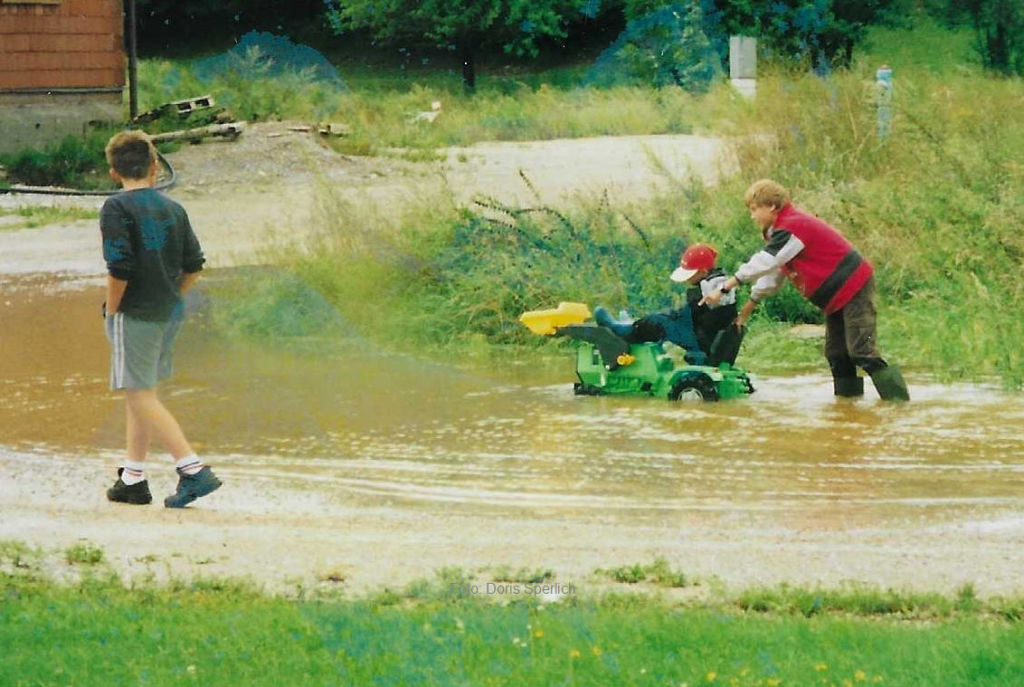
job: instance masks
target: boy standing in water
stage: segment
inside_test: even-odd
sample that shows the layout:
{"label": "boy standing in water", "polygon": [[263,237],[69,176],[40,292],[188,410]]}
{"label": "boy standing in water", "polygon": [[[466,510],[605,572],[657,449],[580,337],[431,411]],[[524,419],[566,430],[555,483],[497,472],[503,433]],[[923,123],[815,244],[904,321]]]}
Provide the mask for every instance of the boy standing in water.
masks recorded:
{"label": "boy standing in water", "polygon": [[174,417],[157,398],[155,386],[171,375],[171,349],[184,318],[183,295],[196,283],[205,260],[202,251],[183,208],[154,189],[157,173],[157,152],[145,132],[125,131],[112,136],[105,149],[111,177],[122,186],[123,191],[107,199],[102,208],[100,222],[104,256],[108,272],[104,310],[106,334],[111,346],[111,390],[124,390],[126,410],[126,456],[114,485],[106,491],[109,501],[143,505],[153,501],[144,472],[149,443],[157,437],[176,460],[179,480],[176,492],[165,499],[165,507],[180,508],[222,486],[220,481],[196,455]]}
{"label": "boy standing in water", "polygon": [[826,328],[825,353],[833,375],[835,396],[863,396],[863,378],[857,375],[857,366],[869,374],[882,400],[908,401],[908,389],[898,368],[887,364],[876,349],[876,313],[873,301],[874,285],[872,266],[841,233],[823,221],[794,207],[786,189],[774,181],[765,179],[756,182],[747,189],[744,199],[753,220],[761,230],[766,245],[745,263],[716,291],[705,296],[702,302],[714,304],[741,283],[754,282],[749,300],[745,303],[736,322],[743,325],[760,300],[777,291],[788,277],[805,297],[824,311]]}

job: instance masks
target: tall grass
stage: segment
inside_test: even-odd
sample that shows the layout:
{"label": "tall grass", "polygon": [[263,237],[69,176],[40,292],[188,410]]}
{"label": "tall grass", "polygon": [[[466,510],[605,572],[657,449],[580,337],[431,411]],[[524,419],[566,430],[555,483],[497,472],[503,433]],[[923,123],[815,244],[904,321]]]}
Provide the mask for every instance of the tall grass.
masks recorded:
{"label": "tall grass", "polygon": [[[712,124],[708,106],[679,89],[658,90],[622,87],[609,89],[578,87],[564,89],[542,84],[536,88],[521,83],[511,84],[507,88],[481,89],[472,97],[460,90],[427,83],[414,85],[407,91],[352,93],[343,97],[338,117],[354,125],[354,137],[340,144],[347,150],[384,151],[390,148],[428,148],[468,145],[480,141],[507,140],[536,140],[608,135],[708,132]],[[442,103],[442,113],[431,123],[413,121],[417,113],[428,109],[433,100]]]}
{"label": "tall grass", "polygon": [[20,217],[21,221],[11,222],[3,222],[0,226],[0,231],[27,228],[35,228],[58,223],[67,223],[88,220],[96,220],[100,217],[97,209],[72,207],[23,205],[9,210],[0,207],[0,218],[14,216]]}
{"label": "tall grass", "polygon": [[[346,89],[315,79],[309,71],[285,70],[267,76],[265,66],[257,63],[200,79],[187,61],[143,60],[140,64],[140,101],[143,110],[172,100],[210,93],[239,118],[265,120],[343,121],[352,127],[352,135],[333,143],[343,152],[355,154],[381,154],[397,149],[423,150],[495,140],[528,140],[623,134],[687,133],[711,130],[716,109],[733,97],[723,88],[710,98],[698,99],[677,88],[660,90],[624,87],[608,89],[582,87],[580,70],[557,70],[539,75],[516,71],[483,79],[473,95],[467,93],[458,79],[443,70],[423,71],[401,77],[360,69],[352,78],[342,73],[350,87]],[[429,111],[433,101],[441,102],[441,113],[432,123],[416,119],[417,113]]]}

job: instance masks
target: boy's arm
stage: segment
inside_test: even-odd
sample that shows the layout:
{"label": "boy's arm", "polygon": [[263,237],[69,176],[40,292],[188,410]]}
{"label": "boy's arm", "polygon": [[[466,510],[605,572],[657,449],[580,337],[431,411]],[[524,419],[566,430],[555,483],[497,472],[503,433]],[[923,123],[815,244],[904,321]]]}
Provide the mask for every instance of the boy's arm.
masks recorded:
{"label": "boy's arm", "polygon": [[724,294],[735,288],[740,284],[754,280],[779,271],[783,265],[787,263],[803,250],[804,244],[799,238],[784,230],[775,230],[765,247],[753,256],[737,270],[734,276],[730,277],[722,286],[719,292],[709,294],[700,302],[713,305],[717,304]]}
{"label": "boy's arm", "polygon": [[106,298],[104,306],[104,311],[106,315],[111,315],[117,312],[126,289],[128,282],[117,278],[108,274],[107,279]]}
{"label": "boy's arm", "polygon": [[760,277],[751,288],[750,299],[757,303],[774,294],[779,291],[785,282],[785,276],[781,269],[768,273]]}
{"label": "boy's arm", "polygon": [[764,248],[753,256],[737,270],[733,278],[736,285],[756,280],[771,273],[776,272],[798,255],[804,248],[803,242],[789,232],[781,229],[775,229]]}
{"label": "boy's arm", "polygon": [[[205,258],[200,244],[190,223],[187,213],[186,214],[182,208],[181,213],[181,219],[184,225],[185,231],[185,237],[184,250],[182,264],[182,269],[186,276],[193,273],[197,274],[202,270],[205,262]],[[195,279],[187,285],[190,287],[194,283]],[[187,288],[182,290],[183,295]]]}
{"label": "boy's arm", "polygon": [[185,295],[199,279],[201,272],[197,271],[195,272],[184,272],[182,275],[179,288],[181,297]]}
{"label": "boy's arm", "polygon": [[735,324],[737,328],[743,327],[756,307],[758,302],[749,298],[741,309],[735,321]]}
{"label": "boy's arm", "polygon": [[777,292],[783,285],[785,281],[785,277],[781,270],[777,270],[761,276],[751,289],[750,297],[744,305],[737,317],[736,322],[736,327],[742,327],[746,322],[759,303],[765,298]]}
{"label": "boy's arm", "polygon": [[118,201],[112,197],[105,202],[101,210],[100,221],[103,255],[107,268],[107,284],[104,311],[107,315],[118,312],[130,277],[135,267],[135,258],[131,242],[130,227],[132,221]]}

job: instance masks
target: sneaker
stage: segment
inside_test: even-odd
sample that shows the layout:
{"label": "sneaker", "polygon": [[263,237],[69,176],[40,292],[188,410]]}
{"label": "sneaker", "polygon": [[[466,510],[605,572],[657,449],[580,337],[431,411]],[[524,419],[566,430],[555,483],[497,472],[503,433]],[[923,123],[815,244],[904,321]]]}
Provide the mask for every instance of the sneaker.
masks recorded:
{"label": "sneaker", "polygon": [[114,485],[107,490],[107,497],[109,501],[114,502],[125,503],[137,505],[145,505],[152,503],[152,496],[148,486],[148,481],[144,480],[132,485],[128,485],[123,482],[121,478],[123,468],[118,468],[118,478]]}
{"label": "sneaker", "polygon": [[172,508],[183,508],[200,497],[210,494],[223,484],[208,466],[204,466],[200,471],[192,475],[182,474],[179,470],[179,481],[175,493],[166,497],[164,501],[165,507]]}

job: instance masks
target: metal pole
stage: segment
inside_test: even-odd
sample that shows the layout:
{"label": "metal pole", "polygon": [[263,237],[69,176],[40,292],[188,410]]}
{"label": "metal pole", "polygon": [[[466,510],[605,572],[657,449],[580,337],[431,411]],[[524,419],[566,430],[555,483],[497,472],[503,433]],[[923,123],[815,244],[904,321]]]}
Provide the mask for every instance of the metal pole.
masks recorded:
{"label": "metal pole", "polygon": [[129,0],[129,15],[128,19],[129,37],[129,86],[130,108],[130,117],[133,121],[138,114],[137,60],[137,42],[136,19],[136,0]]}

